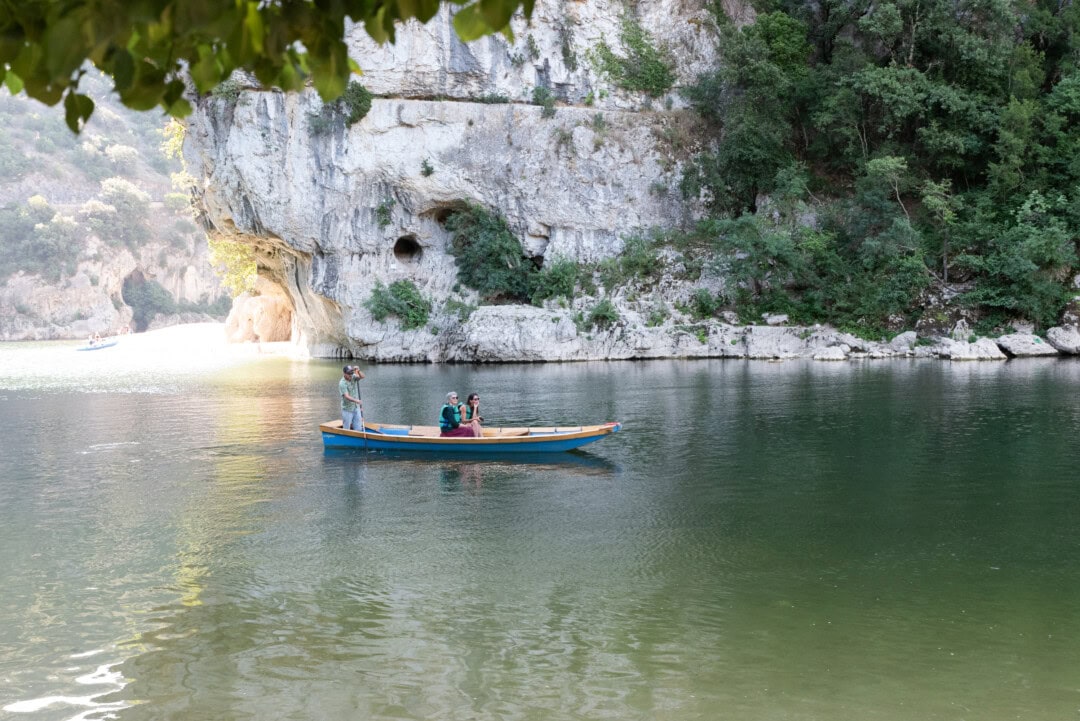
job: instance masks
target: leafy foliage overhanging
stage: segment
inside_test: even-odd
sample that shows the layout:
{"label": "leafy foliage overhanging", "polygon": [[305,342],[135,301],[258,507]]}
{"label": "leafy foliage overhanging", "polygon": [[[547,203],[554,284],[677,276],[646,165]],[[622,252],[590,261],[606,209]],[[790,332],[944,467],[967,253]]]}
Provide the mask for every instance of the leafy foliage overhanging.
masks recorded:
{"label": "leafy foliage overhanging", "polygon": [[78,89],[88,61],[112,77],[123,105],[141,111],[160,106],[172,116],[182,117],[191,112],[181,75],[184,69],[199,92],[209,92],[239,68],[252,72],[261,84],[289,90],[300,89],[309,78],[325,102],[344,93],[350,73],[357,69],[344,40],[347,19],[362,24],[369,35],[380,43],[394,40],[396,22],[414,18],[426,23],[444,3],[459,7],[452,21],[458,36],[467,41],[495,32],[508,33],[511,16],[519,10],[531,16],[534,0],[414,0],[343,0],[332,2],[305,0],[68,0],[9,0],[0,4],[0,79],[14,95],[24,89],[29,96],[52,106],[63,99],[67,124],[76,132],[91,115],[95,103]]}
{"label": "leafy foliage overhanging", "polygon": [[819,3],[771,0],[752,25],[737,29],[717,10],[724,64],[687,90],[688,99],[712,127],[712,151],[697,157],[681,180],[684,194],[704,200],[714,217],[697,228],[690,241],[711,247],[720,265],[736,279],[728,299],[748,317],[764,311],[786,311],[803,320],[827,320],[869,332],[916,321],[928,289],[960,291],[958,303],[982,317],[987,327],[1023,317],[1043,327],[1056,321],[1077,271],[1080,233],[1080,6],[1051,0],[824,0]]}

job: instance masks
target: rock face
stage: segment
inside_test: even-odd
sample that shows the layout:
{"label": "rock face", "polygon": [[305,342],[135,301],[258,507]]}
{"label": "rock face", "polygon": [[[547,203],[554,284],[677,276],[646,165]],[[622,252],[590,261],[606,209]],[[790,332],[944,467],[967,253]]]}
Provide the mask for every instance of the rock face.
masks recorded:
{"label": "rock face", "polygon": [[226,320],[226,337],[229,342],[273,342],[290,340],[292,327],[292,303],[280,287],[265,279],[259,278],[256,285],[256,295],[245,293],[235,299],[231,310]]}
{"label": "rock face", "polygon": [[[678,88],[715,63],[716,35],[704,1],[642,0],[629,12],[623,3],[540,0],[530,25],[514,20],[515,44],[495,36],[464,45],[456,38],[445,7],[428,25],[406,24],[394,45],[376,47],[360,29],[351,33],[350,46],[364,72],[362,83],[377,95],[367,116],[353,126],[326,115],[315,92],[288,94],[250,87],[235,100],[210,96],[198,99],[183,146],[188,168],[199,181],[200,202],[209,232],[254,246],[265,300],[245,299],[237,304],[228,326],[235,339],[280,338],[286,321],[296,348],[313,356],[362,358],[379,361],[561,361],[612,358],[704,357],[845,359],[903,357],[1005,359],[993,340],[967,341],[971,331],[917,346],[914,332],[888,343],[873,343],[827,328],[790,328],[783,316],[769,316],[764,325],[741,327],[713,318],[701,320],[685,309],[696,286],[714,293],[724,287],[724,278],[703,277],[692,286],[668,276],[642,293],[608,289],[604,298],[614,304],[619,320],[589,321],[600,295],[547,306],[481,305],[473,291],[459,287],[446,219],[470,203],[503,215],[533,261],[595,262],[618,255],[631,235],[646,228],[685,226],[699,216],[697,204],[681,198],[675,187],[691,148],[677,141],[692,115],[682,110]],[[601,41],[621,54],[620,30],[628,14],[665,46],[676,72],[676,86],[660,98],[620,89],[590,61]],[[404,331],[393,317],[377,323],[365,306],[376,286],[410,280],[433,305],[427,327]],[[730,0],[722,7],[739,24],[754,19],[749,5]],[[924,335],[948,335],[958,320],[942,312]],[[557,98],[553,114],[530,102],[537,87]]]}
{"label": "rock face", "polygon": [[935,353],[937,357],[960,361],[983,360],[1008,360],[1006,356],[994,341],[988,338],[980,338],[973,342],[959,341],[942,339]]}
{"label": "rock face", "polygon": [[1044,341],[1039,337],[1029,333],[1014,333],[997,338],[996,342],[1000,349],[1012,357],[1025,357],[1054,356],[1058,355],[1058,350],[1052,345]]}
{"label": "rock face", "polygon": [[[446,8],[425,26],[410,22],[400,30],[396,45],[377,47],[358,29],[349,40],[364,71],[363,83],[379,95],[365,119],[348,128],[340,118],[323,128],[317,122],[323,103],[313,92],[294,94],[249,89],[234,102],[213,96],[201,99],[188,127],[184,152],[190,172],[201,181],[201,203],[214,233],[251,243],[259,249],[260,275],[280,288],[292,307],[292,340],[309,354],[407,360],[591,358],[631,351],[587,341],[574,324],[537,309],[506,306],[485,308],[465,324],[439,309],[458,283],[444,223],[451,212],[473,202],[504,216],[536,263],[557,258],[592,262],[617,254],[630,233],[654,226],[674,227],[688,222],[695,212],[674,193],[680,167],[668,133],[686,114],[652,111],[653,104],[678,105],[676,87],[664,99],[623,91],[603,78],[586,58],[602,39],[618,53],[624,5],[602,1],[594,3],[538,2],[531,26],[515,19],[515,45],[498,36],[463,45],[456,37]],[[635,21],[664,41],[681,82],[689,80],[712,63],[715,41],[706,5],[656,0],[639,4]],[[410,332],[374,322],[364,304],[377,284],[408,279],[437,304],[431,327]],[[509,355],[489,357],[489,330],[476,330],[482,318],[487,328],[512,327],[522,343],[502,343]],[[552,118],[530,101],[534,87],[545,88],[561,101]],[[558,343],[539,342],[557,329]]]}
{"label": "rock face", "polygon": [[1065,326],[1063,327],[1055,327],[1048,330],[1047,335],[1047,339],[1052,346],[1062,353],[1073,355],[1080,354],[1080,330],[1075,326]]}
{"label": "rock face", "polygon": [[[622,23],[629,18],[641,26],[673,60],[677,86],[689,83],[713,67],[716,56],[714,25],[707,3],[700,0],[642,0],[630,9],[620,0],[540,0],[535,5],[530,23],[521,16],[512,19],[513,45],[499,34],[466,44],[461,42],[453,31],[451,14],[445,5],[425,26],[413,21],[400,26],[395,44],[378,45],[362,32],[352,32],[348,40],[351,55],[362,65],[364,85],[376,95],[472,100],[500,96],[516,101],[529,101],[535,87],[548,88],[560,101],[605,110],[637,110],[654,102],[660,107],[683,103],[675,89],[660,98],[644,98],[640,93],[624,91],[597,71],[590,59],[602,41],[619,53]],[[726,0],[723,10],[739,24],[753,21],[754,13],[748,2]]]}
{"label": "rock face", "polygon": [[[125,248],[112,248],[92,237],[88,251],[91,258],[80,263],[74,275],[56,283],[20,273],[10,277],[0,286],[0,340],[42,340],[84,338],[95,333],[107,335],[132,327],[132,309],[123,302],[123,283],[134,274],[157,282],[179,303],[196,303],[221,294],[219,282],[209,265],[205,244],[179,249],[164,243],[150,242],[134,252]],[[168,319],[160,319],[157,326],[168,323]],[[173,323],[185,322],[178,315]]]}

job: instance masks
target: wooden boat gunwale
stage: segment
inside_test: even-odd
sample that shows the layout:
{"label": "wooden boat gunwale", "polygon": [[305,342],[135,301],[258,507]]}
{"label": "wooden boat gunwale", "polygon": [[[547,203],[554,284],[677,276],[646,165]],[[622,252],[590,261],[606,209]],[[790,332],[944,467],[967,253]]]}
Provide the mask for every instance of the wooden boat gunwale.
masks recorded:
{"label": "wooden boat gunwale", "polygon": [[[553,450],[557,447],[569,446],[566,450],[598,440],[621,429],[621,424],[616,422],[592,425],[525,427],[497,427],[485,428],[483,437],[441,437],[437,426],[425,426],[364,422],[364,431],[344,430],[340,419],[319,424],[326,447],[343,446],[361,448],[370,443],[376,448],[431,450],[455,448],[459,450],[470,449],[481,451],[522,448],[537,450]],[[341,439],[342,443],[335,443],[334,439]]]}

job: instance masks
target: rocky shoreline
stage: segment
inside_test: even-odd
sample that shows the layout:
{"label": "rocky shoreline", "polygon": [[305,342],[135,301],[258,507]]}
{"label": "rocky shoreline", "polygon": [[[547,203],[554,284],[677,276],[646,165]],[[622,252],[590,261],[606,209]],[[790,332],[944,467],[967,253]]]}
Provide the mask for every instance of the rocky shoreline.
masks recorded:
{"label": "rocky shoreline", "polygon": [[373,362],[492,363],[695,358],[732,358],[770,360],[807,359],[823,361],[902,358],[921,358],[963,361],[1003,361],[1012,358],[1074,356],[1080,354],[1080,328],[1070,325],[1051,328],[1043,337],[1032,332],[1015,332],[995,338],[974,336],[964,321],[959,322],[949,336],[923,336],[909,330],[887,341],[870,341],[825,325],[806,326],[774,325],[737,325],[713,321],[682,325],[673,321],[652,328],[626,317],[605,329],[579,329],[571,310],[556,310],[519,305],[477,307],[465,321],[443,315],[431,319],[442,327],[403,332],[394,322],[356,327],[343,345],[305,345],[302,337],[292,339],[298,355],[309,357],[350,357]]}

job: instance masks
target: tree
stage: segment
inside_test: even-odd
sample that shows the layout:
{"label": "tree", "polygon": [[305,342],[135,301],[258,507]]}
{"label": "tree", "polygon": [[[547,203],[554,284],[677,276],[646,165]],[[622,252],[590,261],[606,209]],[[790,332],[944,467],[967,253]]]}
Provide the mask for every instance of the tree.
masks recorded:
{"label": "tree", "polygon": [[79,0],[10,0],[0,4],[0,79],[14,95],[24,89],[29,96],[51,106],[63,100],[67,125],[77,133],[94,110],[93,100],[77,91],[89,61],[111,77],[121,101],[131,109],[146,110],[159,106],[174,117],[184,117],[192,108],[184,98],[186,74],[199,92],[209,92],[238,69],[251,71],[262,85],[298,90],[310,79],[324,101],[334,100],[345,91],[350,73],[358,68],[348,56],[345,40],[346,19],[362,24],[368,34],[378,42],[394,41],[395,23],[414,18],[426,23],[444,3],[460,7],[452,20],[459,37],[467,41],[495,32],[509,33],[509,20],[520,9],[529,17],[535,0],[230,0],[142,0],[138,2]]}

